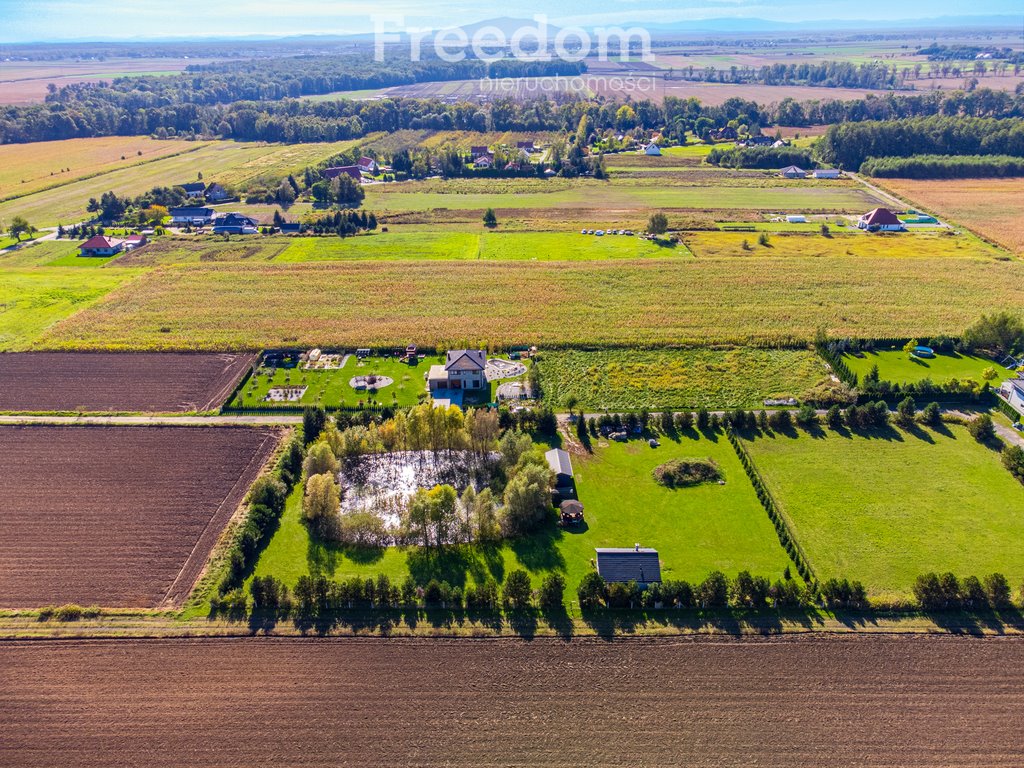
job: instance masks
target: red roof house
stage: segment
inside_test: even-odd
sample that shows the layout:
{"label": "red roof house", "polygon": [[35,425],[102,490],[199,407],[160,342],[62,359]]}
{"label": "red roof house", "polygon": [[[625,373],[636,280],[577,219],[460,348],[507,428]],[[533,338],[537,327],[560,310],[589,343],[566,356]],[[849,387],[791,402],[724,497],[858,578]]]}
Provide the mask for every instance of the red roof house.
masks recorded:
{"label": "red roof house", "polygon": [[79,246],[81,256],[113,256],[122,251],[124,247],[124,241],[118,240],[99,235],[96,235]]}
{"label": "red roof house", "polygon": [[862,216],[858,222],[858,228],[873,231],[900,231],[904,229],[904,225],[893,212],[885,208],[876,208]]}

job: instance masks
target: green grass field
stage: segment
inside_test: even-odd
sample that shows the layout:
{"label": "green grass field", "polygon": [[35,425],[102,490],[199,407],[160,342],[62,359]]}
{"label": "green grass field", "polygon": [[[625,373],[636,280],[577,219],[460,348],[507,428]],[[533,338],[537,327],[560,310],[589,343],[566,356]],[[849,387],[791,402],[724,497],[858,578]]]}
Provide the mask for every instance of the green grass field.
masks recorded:
{"label": "green grass field", "polygon": [[[230,403],[231,407],[250,408],[299,407],[309,405],[317,405],[327,408],[354,408],[375,402],[383,405],[404,407],[416,405],[426,391],[424,376],[430,365],[442,361],[441,358],[426,358],[415,366],[403,363],[394,358],[371,358],[361,361],[352,356],[342,368],[334,370],[303,370],[299,368],[276,368],[271,376],[261,372],[250,378]],[[366,391],[358,391],[349,385],[351,378],[366,375],[386,376],[393,379],[395,383],[380,389],[373,397]],[[271,387],[306,386],[307,390],[300,401],[278,403],[266,401],[266,396]]]}
{"label": "green grass field", "polygon": [[55,268],[44,270],[6,270],[0,274],[0,351],[14,351],[26,348],[30,342],[54,323],[71,315],[94,303],[110,291],[137,276],[138,271],[122,270],[90,270]]}
{"label": "green grass field", "polygon": [[952,425],[940,430],[888,431],[882,435],[852,436],[826,431],[822,437],[759,437],[747,442],[748,450],[767,485],[787,517],[819,578],[839,577],[861,580],[872,596],[887,599],[907,599],[918,574],[951,571],[960,577],[1001,572],[1016,586],[1024,575],[1019,544],[1024,536],[1024,489],[1001,465],[998,452],[978,444],[963,427]]}
{"label": "green grass field", "polygon": [[361,259],[411,260],[415,259],[512,261],[517,260],[587,260],[643,258],[690,255],[686,248],[663,241],[654,242],[626,236],[588,236],[573,232],[490,232],[436,231],[404,231],[373,234],[350,238],[297,238],[274,260],[282,262],[324,261]]}
{"label": "green grass field", "polygon": [[[465,210],[506,209],[601,209],[614,211],[657,208],[678,209],[727,209],[789,211],[862,212],[878,205],[879,201],[864,188],[827,186],[810,183],[800,186],[779,184],[730,186],[710,182],[673,186],[652,183],[640,185],[630,179],[619,182],[614,181],[575,180],[568,188],[557,179],[553,185],[543,180],[520,185],[521,189],[505,192],[471,191],[441,191],[431,182],[409,182],[368,187],[364,205],[371,210],[388,213],[429,211],[436,209]],[[605,221],[595,221],[593,227],[600,228]],[[613,224],[622,214],[609,217]]]}
{"label": "green grass field", "polygon": [[[715,568],[733,576],[743,569],[775,579],[791,564],[728,442],[722,436],[716,440],[684,438],[678,442],[666,441],[656,450],[641,441],[597,447],[594,456],[574,459],[580,500],[585,504],[586,525],[574,532],[561,530],[553,523],[533,536],[492,547],[462,546],[429,553],[415,547],[389,548],[367,552],[353,551],[312,540],[301,519],[301,489],[291,495],[281,524],[258,561],[255,575],[275,575],[291,585],[303,573],[321,572],[338,579],[384,573],[399,583],[411,572],[420,584],[436,577],[460,585],[490,576],[500,581],[511,568],[526,568],[537,584],[545,573],[562,572],[567,579],[569,601],[574,599],[575,588],[590,569],[595,547],[631,546],[636,542],[659,549],[663,578],[699,581]],[[658,464],[677,457],[713,458],[722,469],[727,483],[671,491],[657,484],[650,473]]]}
{"label": "green grass field", "polygon": [[983,372],[993,366],[999,374],[995,382],[1011,377],[1011,373],[987,357],[957,354],[938,354],[933,358],[912,357],[901,350],[881,350],[881,351],[844,355],[843,360],[852,372],[861,378],[868,374],[874,365],[878,366],[880,380],[901,383],[915,382],[925,379],[940,383],[955,379],[972,379],[980,383],[984,382]]}
{"label": "green grass field", "polygon": [[747,348],[726,349],[566,351],[544,352],[539,364],[544,398],[556,408],[563,409],[569,397],[575,397],[581,408],[592,410],[635,410],[641,408],[653,410],[692,408],[761,408],[766,398],[798,397],[827,377],[825,366],[817,355],[807,350],[778,350]]}

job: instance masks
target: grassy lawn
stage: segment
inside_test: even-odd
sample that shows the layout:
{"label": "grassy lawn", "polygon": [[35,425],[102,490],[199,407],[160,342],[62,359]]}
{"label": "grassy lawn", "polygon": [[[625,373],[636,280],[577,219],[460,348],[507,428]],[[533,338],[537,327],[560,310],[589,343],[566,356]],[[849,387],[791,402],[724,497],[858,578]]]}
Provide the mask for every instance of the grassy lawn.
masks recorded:
{"label": "grassy lawn", "polygon": [[88,270],[55,268],[47,269],[4,270],[0,275],[0,351],[13,351],[26,348],[32,340],[54,323],[75,313],[95,302],[110,291],[138,275],[138,271],[120,270]]}
{"label": "grassy lawn", "polygon": [[748,348],[705,349],[675,350],[627,350],[544,352],[539,364],[544,398],[555,407],[564,409],[568,397],[575,397],[583,408],[593,410],[624,410],[646,408],[653,410],[706,407],[710,408],[761,407],[766,398],[798,397],[827,377],[825,366],[817,355],[807,350],[775,350]]}
{"label": "grassy lawn", "polygon": [[[276,368],[271,376],[263,369],[250,379],[230,403],[231,407],[248,408],[264,408],[318,405],[329,408],[347,407],[352,408],[372,402],[403,407],[417,404],[425,389],[424,374],[432,364],[442,362],[441,358],[427,357],[415,366],[403,363],[395,358],[368,358],[360,362],[353,354],[342,368],[334,370],[303,370],[299,368]],[[381,389],[372,397],[365,391],[356,391],[349,383],[353,377],[372,374],[392,378],[394,383]],[[269,388],[306,385],[307,389],[300,401],[277,403],[265,400]]]}
{"label": "grassy lawn", "polygon": [[[459,585],[491,576],[500,582],[512,568],[526,568],[538,584],[544,574],[556,571],[565,575],[570,596],[591,566],[595,547],[643,545],[659,549],[664,578],[700,581],[715,568],[733,576],[743,568],[775,579],[790,564],[732,449],[723,436],[716,440],[683,438],[679,442],[665,441],[660,449],[651,449],[644,441],[596,447],[594,456],[574,459],[580,500],[585,504],[586,525],[576,532],[563,531],[554,524],[530,537],[491,547],[462,546],[429,553],[413,546],[360,552],[312,540],[301,518],[301,488],[291,495],[279,528],[258,561],[255,575],[275,575],[292,585],[300,575],[318,571],[339,579],[384,573],[399,583],[411,572],[420,584],[434,577]],[[659,464],[677,457],[713,458],[722,469],[727,483],[671,491],[655,483],[650,472]]]}
{"label": "grassy lawn", "polygon": [[949,231],[922,231],[888,234],[866,234],[850,227],[840,229],[832,225],[833,237],[823,237],[816,231],[820,223],[803,225],[776,225],[785,226],[810,227],[814,232],[770,234],[767,247],[758,243],[759,232],[688,232],[683,239],[696,256],[735,256],[739,257],[762,256],[801,256],[806,257],[845,256],[865,259],[879,257],[903,258],[1006,257],[1003,252],[973,236],[953,234]]}
{"label": "grassy lawn", "polygon": [[984,380],[982,375],[985,369],[993,366],[1000,374],[996,382],[1009,377],[1010,373],[989,358],[955,353],[949,354],[938,354],[933,358],[914,358],[900,350],[884,350],[857,354],[847,354],[842,358],[852,372],[862,379],[874,365],[878,366],[880,380],[898,383],[916,382],[927,378],[938,384],[953,379],[973,379],[981,384]]}
{"label": "grassy lawn", "polygon": [[952,425],[939,431],[919,430],[911,434],[893,429],[881,435],[853,436],[828,431],[818,438],[808,436],[757,438],[747,442],[750,454],[769,488],[789,519],[819,578],[842,577],[861,580],[872,596],[891,599],[909,597],[915,578],[922,573],[951,571],[961,577],[1002,571],[1013,585],[1019,584],[1024,573],[1019,544],[1024,536],[1024,489],[1001,465],[998,453],[975,442],[963,427]]}

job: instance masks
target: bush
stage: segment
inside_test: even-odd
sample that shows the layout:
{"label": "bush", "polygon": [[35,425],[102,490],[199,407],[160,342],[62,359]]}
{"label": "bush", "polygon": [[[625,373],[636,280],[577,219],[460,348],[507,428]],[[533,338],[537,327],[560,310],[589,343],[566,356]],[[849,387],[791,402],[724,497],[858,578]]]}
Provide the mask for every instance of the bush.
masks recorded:
{"label": "bush", "polygon": [[581,609],[586,610],[600,607],[605,595],[606,583],[599,573],[592,571],[587,574],[581,582],[577,589],[577,595]]}
{"label": "bush", "polygon": [[729,589],[728,581],[724,574],[718,571],[714,571],[698,586],[695,595],[697,603],[704,608],[722,608],[727,606]]}
{"label": "bush", "polygon": [[934,427],[941,423],[941,410],[937,402],[931,402],[920,412],[920,419],[923,424]]}
{"label": "bush", "polygon": [[506,578],[502,593],[503,602],[507,610],[522,610],[530,607],[532,596],[532,589],[528,573],[522,569],[515,569]]}
{"label": "bush", "polygon": [[564,601],[565,579],[561,574],[553,573],[545,577],[542,582],[538,597],[538,601],[541,608],[547,610],[556,610],[564,608]]}
{"label": "bush", "polygon": [[655,468],[652,473],[656,482],[669,488],[686,487],[712,482],[716,482],[722,479],[722,474],[720,468],[716,462],[710,459],[673,459]]}
{"label": "bush", "polygon": [[83,615],[83,607],[73,604],[66,604],[55,609],[53,616],[57,621],[65,622],[72,621],[77,621],[81,619]]}
{"label": "bush", "polygon": [[993,421],[988,414],[983,414],[968,422],[967,426],[969,433],[980,443],[987,443],[992,441],[996,438]]}

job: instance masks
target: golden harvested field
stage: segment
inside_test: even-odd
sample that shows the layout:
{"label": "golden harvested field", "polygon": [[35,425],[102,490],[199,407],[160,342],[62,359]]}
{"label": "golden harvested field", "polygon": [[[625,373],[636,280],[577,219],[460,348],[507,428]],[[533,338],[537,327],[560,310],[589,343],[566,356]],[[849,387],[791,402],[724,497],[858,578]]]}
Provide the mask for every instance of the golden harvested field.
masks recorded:
{"label": "golden harvested field", "polygon": [[374,261],[285,265],[239,264],[193,265],[158,269],[113,292],[92,307],[46,330],[32,345],[39,349],[250,349],[295,345],[379,346],[415,342],[425,346],[522,343],[595,345],[733,342],[811,338],[820,325],[833,333],[865,337],[958,334],[981,313],[1024,304],[1024,266],[1017,262],[963,258],[952,271],[947,258],[874,259],[866,269],[863,258],[837,256],[833,258],[765,257],[753,265],[737,258],[585,262],[438,262],[404,263]]}
{"label": "golden harvested field", "polygon": [[947,232],[914,232],[887,234],[868,234],[856,230],[849,232],[839,231],[830,237],[824,237],[817,233],[770,233],[767,247],[758,244],[758,232],[693,232],[684,235],[684,242],[695,256],[728,256],[752,258],[767,256],[811,256],[816,257],[849,256],[867,259],[876,257],[925,258],[959,258],[963,257],[1010,258],[1002,251],[969,234],[957,235]]}
{"label": "golden harvested field", "polygon": [[0,145],[0,200],[23,195],[85,177],[134,166],[162,157],[197,148],[197,143],[180,140],[157,141],[148,137],[104,137],[24,144]]}
{"label": "golden harvested field", "polygon": [[[353,146],[356,142],[351,141],[319,144],[303,144],[291,145],[219,141],[194,144],[196,150],[133,167],[114,169],[91,178],[79,178],[59,187],[23,196],[0,204],[0,220],[7,220],[20,214],[37,226],[52,226],[77,222],[85,219],[88,200],[111,189],[121,195],[138,195],[156,186],[168,186],[194,181],[201,171],[206,181],[217,181],[226,185],[236,185],[266,176],[277,181],[290,172],[295,172]],[[58,152],[64,141],[25,146],[37,147],[46,152]]]}
{"label": "golden harvested field", "polygon": [[981,179],[927,180],[885,179],[882,184],[892,191],[918,204],[923,208],[965,226],[1019,254],[1024,255],[1024,182],[1020,179]]}

